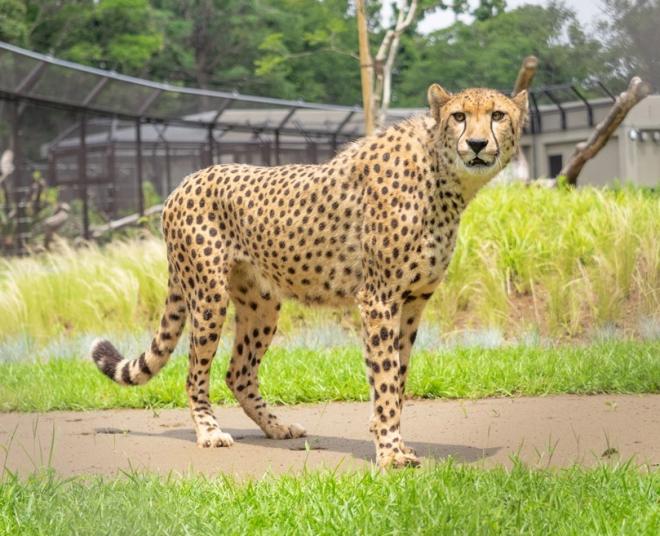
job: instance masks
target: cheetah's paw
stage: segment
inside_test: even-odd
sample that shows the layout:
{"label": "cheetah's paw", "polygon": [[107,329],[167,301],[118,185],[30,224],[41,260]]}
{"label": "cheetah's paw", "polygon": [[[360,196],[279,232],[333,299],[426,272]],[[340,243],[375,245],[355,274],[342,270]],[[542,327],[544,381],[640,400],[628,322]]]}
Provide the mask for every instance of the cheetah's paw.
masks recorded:
{"label": "cheetah's paw", "polygon": [[288,426],[280,425],[273,427],[266,431],[267,436],[272,439],[287,439],[298,438],[306,436],[306,430],[299,424],[295,423]]}
{"label": "cheetah's paw", "polygon": [[197,444],[200,448],[223,447],[228,447],[233,445],[234,441],[230,434],[222,432],[220,429],[212,429],[212,430],[203,432],[198,434]]}
{"label": "cheetah's paw", "polygon": [[413,448],[405,446],[402,441],[399,445],[400,450],[403,454],[408,455],[416,456],[416,452]]}
{"label": "cheetah's paw", "polygon": [[420,461],[411,449],[405,448],[407,452],[403,452],[397,449],[397,451],[392,450],[381,453],[378,454],[378,464],[380,468],[384,470],[387,469],[392,468],[396,469],[406,467],[416,467],[420,465]]}

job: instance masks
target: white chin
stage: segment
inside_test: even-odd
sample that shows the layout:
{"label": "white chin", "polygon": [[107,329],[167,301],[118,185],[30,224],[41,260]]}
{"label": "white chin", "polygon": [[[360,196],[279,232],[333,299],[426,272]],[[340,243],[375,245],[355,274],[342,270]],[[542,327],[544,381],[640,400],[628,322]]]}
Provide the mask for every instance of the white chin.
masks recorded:
{"label": "white chin", "polygon": [[496,174],[497,170],[496,166],[494,162],[490,164],[470,165],[461,160],[462,167],[465,174],[469,175],[482,177],[488,175],[492,175]]}

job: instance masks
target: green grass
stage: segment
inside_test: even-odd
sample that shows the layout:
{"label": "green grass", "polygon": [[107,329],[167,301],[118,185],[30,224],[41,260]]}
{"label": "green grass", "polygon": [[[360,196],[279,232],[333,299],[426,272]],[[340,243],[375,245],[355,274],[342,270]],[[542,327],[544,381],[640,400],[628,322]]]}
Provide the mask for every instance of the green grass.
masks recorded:
{"label": "green grass", "polygon": [[159,534],[333,534],[547,534],[602,535],[606,534],[655,535],[660,531],[660,477],[658,473],[642,471],[628,464],[587,470],[576,467],[556,472],[532,470],[517,464],[510,472],[503,469],[484,470],[446,462],[426,469],[391,472],[384,475],[367,471],[343,474],[309,472],[300,476],[267,477],[261,480],[240,483],[230,478],[207,479],[196,477],[162,479],[154,476],[132,474],[109,480],[98,478],[61,480],[51,474],[22,481],[10,476],[0,484],[0,533],[25,535],[112,534],[150,535]]}
{"label": "green grass", "polygon": [[[555,337],[580,337],[602,327],[614,327],[634,335],[639,331],[639,323],[660,315],[660,196],[631,188],[616,190],[580,189],[575,192],[518,187],[489,188],[480,193],[464,215],[456,251],[446,277],[427,309],[427,319],[447,332],[468,327],[498,327],[508,334],[536,331]],[[132,332],[153,328],[162,311],[167,279],[164,247],[159,237],[75,250],[64,247],[58,252],[26,258],[0,261],[0,341],[23,336],[42,342],[53,336],[91,333]],[[298,323],[327,317],[327,311],[315,312],[288,302],[283,309],[281,328],[285,332]]]}
{"label": "green grass", "polygon": [[[538,395],[553,393],[660,393],[660,341],[652,342],[611,342],[586,346],[530,347],[519,346],[490,350],[462,348],[439,353],[420,352],[412,357],[408,394],[418,397],[478,398],[487,396]],[[146,386],[131,388],[117,386],[100,373],[91,362],[72,359],[54,359],[39,363],[14,362],[0,365],[0,410],[37,411],[126,407],[187,407],[184,385],[188,360],[179,355]],[[319,351],[272,348],[266,358],[260,374],[263,394],[270,402],[287,404],[333,400],[368,400],[368,391],[360,349],[354,348]],[[234,399],[224,383],[228,355],[218,356],[212,372],[211,400],[223,403],[233,403]]]}

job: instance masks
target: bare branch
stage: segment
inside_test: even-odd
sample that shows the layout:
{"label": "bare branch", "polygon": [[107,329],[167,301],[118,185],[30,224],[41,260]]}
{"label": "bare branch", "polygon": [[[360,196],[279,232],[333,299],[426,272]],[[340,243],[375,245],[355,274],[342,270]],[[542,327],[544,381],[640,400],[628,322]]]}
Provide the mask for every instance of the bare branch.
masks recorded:
{"label": "bare branch", "polygon": [[8,149],[4,152],[0,158],[0,184],[2,184],[8,176],[12,174],[14,170],[13,157],[13,151]]}
{"label": "bare branch", "polygon": [[386,33],[375,57],[375,60],[380,62],[384,61],[390,47],[390,45],[395,34],[395,31],[389,28]]}
{"label": "bare branch", "polygon": [[391,75],[400,40],[399,35],[401,34],[397,34],[394,39],[390,48],[387,60],[383,68],[383,78],[381,104],[378,117],[378,124],[382,126],[386,119],[391,99]]}
{"label": "bare branch", "polygon": [[400,0],[397,18],[394,28],[387,31],[375,57],[374,65],[376,78],[375,84],[374,99],[376,118],[376,123],[379,127],[384,123],[391,100],[391,79],[394,62],[399,46],[401,33],[411,25],[415,18],[418,6],[418,0],[412,0],[409,5],[408,0]]}
{"label": "bare branch", "polygon": [[[414,19],[418,5],[418,0],[412,0],[411,4],[408,10],[406,18],[402,22],[401,24],[397,24],[396,29],[399,32],[401,32],[411,25]],[[401,5],[403,6],[404,2],[402,0]],[[400,14],[401,12],[404,10],[400,10]]]}

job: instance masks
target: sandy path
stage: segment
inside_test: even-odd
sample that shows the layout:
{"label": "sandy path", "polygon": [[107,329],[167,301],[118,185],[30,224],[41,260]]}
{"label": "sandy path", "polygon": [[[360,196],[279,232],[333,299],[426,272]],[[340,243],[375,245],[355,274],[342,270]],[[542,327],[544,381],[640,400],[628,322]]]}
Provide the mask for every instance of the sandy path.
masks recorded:
{"label": "sandy path", "polygon": [[[347,469],[370,465],[373,455],[373,445],[366,427],[370,407],[365,403],[332,403],[276,408],[285,420],[305,425],[310,435],[305,439],[278,441],[266,439],[239,408],[219,408],[215,411],[224,429],[234,436],[235,445],[227,449],[201,449],[196,446],[188,410],[119,410],[33,414],[10,413],[0,414],[0,445],[8,448],[6,467],[23,475],[50,464],[61,475],[97,474],[111,475],[132,468],[167,473],[199,472],[209,475],[228,473],[243,477],[320,467]],[[593,465],[604,459],[633,459],[657,467],[660,460],[660,395],[628,396],[607,395],[579,396],[564,395],[535,398],[489,399],[474,401],[407,401],[404,411],[404,439],[427,461],[452,456],[460,462],[481,464],[487,467],[499,464],[511,466],[510,456],[517,453],[530,466],[564,466],[576,463]],[[1,449],[0,464],[5,456]]]}

